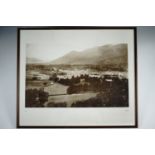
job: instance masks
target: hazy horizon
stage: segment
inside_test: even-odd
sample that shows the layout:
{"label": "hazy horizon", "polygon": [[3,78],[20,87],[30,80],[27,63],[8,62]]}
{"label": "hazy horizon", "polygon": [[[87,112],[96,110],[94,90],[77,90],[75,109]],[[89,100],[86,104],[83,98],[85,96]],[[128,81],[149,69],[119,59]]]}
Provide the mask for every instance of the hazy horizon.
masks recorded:
{"label": "hazy horizon", "polygon": [[26,57],[29,58],[34,58],[47,62],[57,59],[72,51],[76,51],[80,52],[87,49],[99,46],[103,46],[109,44],[115,45],[116,44],[124,43],[128,43],[128,39],[131,35],[131,31],[129,30],[37,30],[33,31],[29,30],[30,32],[31,33],[27,32],[27,36],[31,38],[29,42],[26,46]]}

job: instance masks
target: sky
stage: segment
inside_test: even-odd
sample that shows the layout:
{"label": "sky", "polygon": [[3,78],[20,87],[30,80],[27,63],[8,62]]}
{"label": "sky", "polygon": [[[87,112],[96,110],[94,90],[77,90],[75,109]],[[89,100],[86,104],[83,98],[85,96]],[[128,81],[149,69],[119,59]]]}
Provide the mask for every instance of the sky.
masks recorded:
{"label": "sky", "polygon": [[81,52],[86,49],[91,48],[98,46],[102,46],[108,44],[128,43],[130,41],[128,40],[132,38],[132,31],[130,30],[101,30],[97,29],[99,30],[24,30],[21,34],[21,39],[24,39],[24,41],[26,45],[26,53],[27,57],[32,58],[36,58],[45,61],[51,61],[56,59],[72,51],[77,51]]}

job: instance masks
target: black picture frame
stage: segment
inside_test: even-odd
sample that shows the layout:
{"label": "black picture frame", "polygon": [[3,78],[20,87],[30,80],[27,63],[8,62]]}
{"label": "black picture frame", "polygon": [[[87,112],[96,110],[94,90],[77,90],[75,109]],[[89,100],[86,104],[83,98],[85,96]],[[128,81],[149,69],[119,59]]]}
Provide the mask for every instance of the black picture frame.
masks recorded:
{"label": "black picture frame", "polygon": [[[110,26],[106,27],[102,26],[46,26],[44,27],[37,26],[33,27],[19,27],[18,29],[17,36],[17,128],[137,128],[138,126],[138,116],[137,91],[137,31],[136,27],[132,27],[114,26]],[[107,125],[66,125],[56,125],[52,124],[44,125],[21,125],[20,120],[21,116],[20,118],[20,96],[21,92],[20,87],[20,80],[21,62],[20,57],[21,55],[20,50],[21,46],[20,42],[21,36],[21,31],[24,30],[129,30],[133,31],[133,36],[134,54],[134,87],[135,97],[134,102],[135,100],[134,107],[134,124],[130,125]]]}

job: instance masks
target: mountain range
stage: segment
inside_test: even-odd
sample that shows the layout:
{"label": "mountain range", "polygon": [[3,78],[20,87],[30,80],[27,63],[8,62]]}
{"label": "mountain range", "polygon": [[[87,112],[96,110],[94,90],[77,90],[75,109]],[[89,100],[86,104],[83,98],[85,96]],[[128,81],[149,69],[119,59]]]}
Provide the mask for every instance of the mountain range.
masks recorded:
{"label": "mountain range", "polygon": [[[128,48],[127,44],[123,43],[122,44],[118,44],[114,45],[110,44],[102,46],[98,46],[81,51],[72,51],[66,54],[61,57],[51,61],[46,64],[59,65],[102,65],[106,67],[109,66],[113,68],[118,67],[122,68],[125,70],[127,69],[128,63]],[[27,64],[39,64],[44,63],[45,65],[45,62],[36,58],[28,58],[27,56],[26,60]]]}
{"label": "mountain range", "polygon": [[94,65],[106,65],[115,66],[119,66],[126,69],[128,64],[127,57],[128,53],[128,49],[127,44],[118,44],[114,45],[108,44],[110,45],[99,46],[92,48],[87,49],[82,51],[72,51],[61,57],[57,59],[50,62],[50,64],[58,65],[62,64],[64,65],[68,64],[73,65],[83,65],[87,64]]}

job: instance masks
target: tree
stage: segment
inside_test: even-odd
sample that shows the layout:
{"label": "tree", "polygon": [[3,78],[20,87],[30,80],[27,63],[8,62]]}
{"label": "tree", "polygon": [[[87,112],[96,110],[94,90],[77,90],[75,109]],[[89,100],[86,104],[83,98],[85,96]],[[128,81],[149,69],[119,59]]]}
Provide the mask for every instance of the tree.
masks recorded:
{"label": "tree", "polygon": [[42,106],[44,102],[45,103],[47,100],[48,102],[48,96],[49,94],[48,93],[43,91],[44,90],[39,90],[38,94],[39,98],[39,102],[40,102]]}
{"label": "tree", "polygon": [[39,89],[41,90],[33,89],[30,89],[26,90],[26,107],[43,107],[45,102],[48,101],[48,96],[49,94],[43,90]]}

